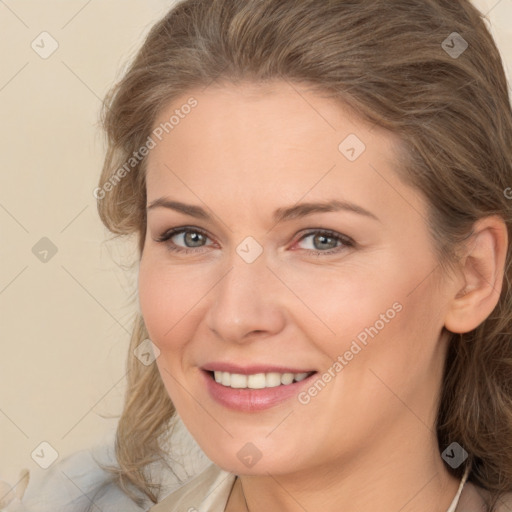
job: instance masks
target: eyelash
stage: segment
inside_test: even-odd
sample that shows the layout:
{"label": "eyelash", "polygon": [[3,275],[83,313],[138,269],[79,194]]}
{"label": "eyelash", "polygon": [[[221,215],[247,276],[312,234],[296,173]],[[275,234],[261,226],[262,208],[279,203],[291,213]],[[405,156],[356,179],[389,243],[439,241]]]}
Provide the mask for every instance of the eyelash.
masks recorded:
{"label": "eyelash", "polygon": [[[321,229],[314,230],[310,230],[297,240],[297,243],[301,241],[309,236],[317,234],[331,238],[342,243],[344,245],[333,249],[322,251],[303,249],[315,256],[321,256],[335,254],[340,252],[344,249],[354,247],[356,246],[355,242],[349,237],[329,230]],[[169,242],[172,237],[178,234],[190,232],[200,234],[207,238],[210,238],[206,232],[198,228],[185,227],[184,227],[170,229],[154,240],[158,243],[164,243]],[[205,246],[194,249],[181,247],[171,242],[167,244],[168,251],[179,253],[189,254],[193,253],[197,254],[199,250]]]}

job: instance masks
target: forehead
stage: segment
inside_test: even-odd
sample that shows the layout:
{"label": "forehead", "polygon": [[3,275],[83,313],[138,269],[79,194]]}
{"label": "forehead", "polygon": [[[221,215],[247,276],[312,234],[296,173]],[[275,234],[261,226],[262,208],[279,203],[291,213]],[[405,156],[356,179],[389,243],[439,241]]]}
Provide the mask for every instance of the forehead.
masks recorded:
{"label": "forehead", "polygon": [[216,83],[203,89],[193,89],[168,103],[158,114],[153,125],[153,133],[157,132],[157,146],[149,155],[148,162],[186,155],[189,161],[196,156],[203,159],[208,154],[212,165],[222,159],[244,156],[248,164],[258,158],[267,160],[267,165],[261,167],[261,172],[271,168],[283,158],[305,158],[308,165],[321,165],[343,156],[352,162],[359,155],[377,157],[389,161],[393,159],[393,145],[399,143],[396,136],[360,119],[342,103],[313,90],[311,86],[283,81],[274,81],[266,83]]}
{"label": "forehead", "polygon": [[[193,122],[198,137],[207,133],[209,137],[214,137],[216,127],[236,126],[241,135],[250,135],[255,139],[259,133],[261,140],[268,140],[268,135],[274,132],[281,132],[288,136],[301,134],[311,136],[315,133],[318,139],[334,135],[334,143],[341,133],[352,130],[362,136],[367,132],[378,138],[371,143],[391,141],[400,142],[393,134],[365,121],[345,103],[332,97],[327,91],[321,91],[308,84],[279,81],[261,83],[243,82],[235,84],[230,82],[215,83],[204,88],[193,89],[169,102],[156,116],[153,128],[163,127],[166,135],[172,132],[175,140],[181,133],[188,136],[187,126]],[[193,108],[187,107],[192,98],[195,103]],[[173,117],[172,126],[168,126]],[[180,114],[180,119],[174,114]]]}
{"label": "forehead", "polygon": [[[292,203],[307,195],[308,200],[324,199],[328,196],[338,196],[342,199],[357,199],[369,205],[398,200],[397,187],[404,187],[397,175],[395,151],[399,144],[399,137],[361,119],[341,103],[302,85],[283,81],[264,84],[216,84],[203,89],[194,89],[170,102],[157,116],[153,129],[163,127],[161,138],[148,156],[147,174],[148,198],[153,199],[164,191],[174,191],[197,201],[197,196],[209,197],[216,196],[249,204],[278,195],[281,203]],[[184,108],[191,97],[196,105],[192,108]],[[174,115],[174,123],[168,123]]]}

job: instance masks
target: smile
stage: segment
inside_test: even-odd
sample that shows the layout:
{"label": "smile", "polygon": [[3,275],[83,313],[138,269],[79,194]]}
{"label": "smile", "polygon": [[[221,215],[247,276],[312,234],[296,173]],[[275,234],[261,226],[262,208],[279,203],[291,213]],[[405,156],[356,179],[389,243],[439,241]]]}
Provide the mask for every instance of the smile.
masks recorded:
{"label": "smile", "polygon": [[208,394],[216,402],[226,408],[241,412],[256,412],[271,408],[292,399],[311,383],[318,371],[289,371],[299,369],[271,367],[264,365],[248,367],[242,367],[226,364],[213,364],[202,368],[201,374]]}
{"label": "smile", "polygon": [[216,382],[226,387],[237,389],[257,389],[270,388],[285,385],[289,385],[295,382],[300,382],[315,372],[295,373],[279,373],[275,372],[263,373],[258,373],[246,375],[221,371],[213,371],[214,377]]}

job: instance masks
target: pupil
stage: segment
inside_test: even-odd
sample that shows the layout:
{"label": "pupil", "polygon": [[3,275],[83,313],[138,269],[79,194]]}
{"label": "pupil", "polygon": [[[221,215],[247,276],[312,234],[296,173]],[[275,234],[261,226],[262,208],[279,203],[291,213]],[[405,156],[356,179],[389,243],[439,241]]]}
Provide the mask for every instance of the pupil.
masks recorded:
{"label": "pupil", "polygon": [[[187,242],[191,240],[192,238],[192,244],[196,243],[198,240],[200,243],[202,235],[200,233],[196,233],[190,234],[192,233],[186,233],[186,237],[185,237]],[[188,236],[188,241],[187,239]],[[194,240],[195,239],[197,240]]]}
{"label": "pupil", "polygon": [[[334,240],[333,238],[323,235],[318,235],[317,239],[321,239],[323,241],[330,240]],[[325,244],[323,244],[324,249],[325,248]]]}

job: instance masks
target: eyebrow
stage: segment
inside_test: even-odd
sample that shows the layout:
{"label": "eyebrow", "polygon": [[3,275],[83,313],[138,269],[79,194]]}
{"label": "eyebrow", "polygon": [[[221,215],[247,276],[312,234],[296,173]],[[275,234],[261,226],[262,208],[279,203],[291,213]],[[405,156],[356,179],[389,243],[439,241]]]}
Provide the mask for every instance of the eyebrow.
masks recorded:
{"label": "eyebrow", "polygon": [[[297,204],[289,207],[278,208],[274,211],[273,220],[276,223],[301,218],[316,213],[343,211],[355,213],[379,221],[378,217],[371,212],[360,206],[350,202],[342,200],[333,200],[325,202],[310,202]],[[199,219],[210,220],[211,217],[202,207],[183,203],[178,201],[171,200],[165,197],[161,197],[153,201],[147,206],[147,212],[158,207],[162,207],[174,210]]]}

